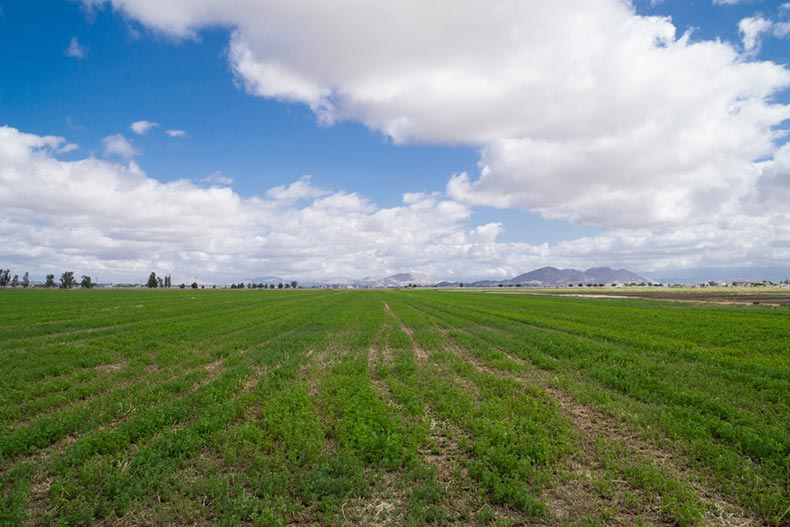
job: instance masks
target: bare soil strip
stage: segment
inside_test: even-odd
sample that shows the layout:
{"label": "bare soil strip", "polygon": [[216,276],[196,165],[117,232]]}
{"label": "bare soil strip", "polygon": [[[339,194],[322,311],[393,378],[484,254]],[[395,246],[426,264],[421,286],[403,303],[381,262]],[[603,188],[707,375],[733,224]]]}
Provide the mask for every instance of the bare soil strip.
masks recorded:
{"label": "bare soil strip", "polygon": [[[399,474],[388,472],[379,475],[376,481],[375,490],[372,496],[366,497],[357,497],[350,499],[341,506],[341,525],[356,526],[382,527],[400,524],[404,515],[407,499],[405,483]],[[368,474],[365,479],[374,478],[375,474]]]}
{"label": "bare soil strip", "polygon": [[[446,330],[437,327],[449,344],[447,349],[473,365],[477,371],[502,378],[511,378],[523,384],[533,384],[545,391],[556,401],[564,414],[572,420],[579,434],[580,450],[571,458],[569,469],[573,478],[548,491],[545,496],[549,510],[553,512],[557,520],[566,521],[586,511],[592,513],[611,503],[606,502],[595,487],[595,481],[604,477],[603,465],[596,451],[599,439],[624,445],[634,457],[650,461],[679,481],[684,482],[692,487],[706,506],[705,525],[728,527],[743,527],[764,525],[741,508],[729,502],[726,498],[704,486],[696,473],[686,468],[684,461],[678,456],[647,441],[635,431],[629,431],[624,423],[614,417],[581,404],[569,394],[554,385],[548,374],[531,366],[527,361],[501,350],[507,357],[530,370],[530,377],[518,376],[488,366],[455,342]],[[623,481],[614,481],[616,489],[613,499],[619,508],[613,519],[616,525],[629,526],[648,519],[658,524],[668,524],[659,507],[650,510],[636,509],[624,498],[627,493],[640,493]]]}
{"label": "bare soil strip", "polygon": [[521,294],[543,296],[593,298],[632,299],[654,300],[693,303],[728,305],[749,305],[758,304],[773,307],[778,307],[790,304],[790,293],[776,292],[725,293],[709,292],[692,292],[652,291],[648,292],[626,291],[590,293],[585,293],[550,291],[531,291],[494,290],[483,292],[491,294],[511,294],[516,295]]}
{"label": "bare soil strip", "polygon": [[394,313],[386,302],[383,302],[385,310],[389,315],[395,319],[404,333],[406,333],[411,343],[412,348],[416,358],[423,361],[428,359],[427,354],[419,345],[415,340],[413,330],[404,324],[400,318]]}
{"label": "bare soil strip", "polygon": [[198,391],[198,390],[212,381],[216,376],[219,372],[220,367],[224,362],[224,357],[213,361],[205,365],[204,368],[207,374],[204,378],[194,384],[191,389],[193,393]]}

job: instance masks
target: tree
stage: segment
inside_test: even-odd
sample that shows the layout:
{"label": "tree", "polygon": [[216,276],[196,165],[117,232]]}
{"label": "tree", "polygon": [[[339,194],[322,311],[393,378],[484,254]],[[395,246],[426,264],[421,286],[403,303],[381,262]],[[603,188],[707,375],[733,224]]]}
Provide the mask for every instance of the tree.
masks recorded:
{"label": "tree", "polygon": [[53,274],[47,274],[46,277],[45,286],[46,288],[50,288],[55,287],[55,280],[54,282],[55,275]]}
{"label": "tree", "polygon": [[169,275],[164,278],[164,287],[169,288],[170,288],[172,284],[171,281],[171,275],[170,277]]}
{"label": "tree", "polygon": [[18,275],[14,275],[11,281],[11,286],[13,287],[17,287],[19,284],[19,279]]}
{"label": "tree", "polygon": [[2,287],[7,286],[10,280],[10,269],[0,269],[0,287]]}
{"label": "tree", "polygon": [[75,283],[74,273],[71,271],[67,271],[62,274],[60,280],[60,289],[69,289],[73,287]]}
{"label": "tree", "polygon": [[291,281],[291,288],[293,289],[297,289],[297,281],[293,280],[295,281]]}
{"label": "tree", "polygon": [[158,277],[156,278],[158,285],[159,288],[163,288],[165,287],[164,280],[162,277]]}
{"label": "tree", "polygon": [[93,288],[95,284],[92,281],[90,276],[84,275],[83,274],[80,284],[81,288],[88,289]]}
{"label": "tree", "polygon": [[197,282],[193,282],[191,285],[191,288],[194,289],[198,289],[198,285]]}
{"label": "tree", "polygon": [[155,272],[151,272],[148,279],[147,283],[147,287],[150,288],[157,288],[159,284]]}
{"label": "tree", "polygon": [[180,289],[184,289],[186,288],[186,284],[182,283],[179,286]]}
{"label": "tree", "polygon": [[283,283],[279,283],[278,286],[279,289],[282,289],[284,287]]}
{"label": "tree", "polygon": [[27,272],[25,272],[24,276],[23,274],[22,284],[23,288],[26,288],[30,286],[29,273]]}
{"label": "tree", "polygon": [[462,288],[464,287],[464,283],[462,281],[460,284],[459,282],[459,287]]}

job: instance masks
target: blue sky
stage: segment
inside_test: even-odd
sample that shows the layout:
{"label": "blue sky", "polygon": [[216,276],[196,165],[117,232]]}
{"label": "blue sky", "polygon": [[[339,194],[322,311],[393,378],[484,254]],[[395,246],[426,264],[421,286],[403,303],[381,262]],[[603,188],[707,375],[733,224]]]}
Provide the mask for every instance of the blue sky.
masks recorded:
{"label": "blue sky", "polygon": [[[397,205],[403,192],[439,192],[452,173],[477,170],[478,149],[460,146],[394,145],[387,137],[356,122],[341,122],[331,126],[321,125],[305,105],[251,97],[236,86],[226,58],[229,30],[213,28],[201,31],[197,38],[179,41],[152,32],[108,9],[89,11],[77,2],[53,2],[43,18],[40,3],[5,3],[1,20],[2,70],[12,73],[0,88],[4,123],[36,134],[64,136],[82,148],[69,157],[77,159],[87,151],[101,154],[102,138],[120,131],[128,135],[129,124],[142,119],[152,119],[164,126],[187,131],[185,138],[167,140],[161,131],[133,139],[141,154],[139,164],[153,177],[165,182],[185,178],[198,181],[218,171],[234,180],[233,189],[243,196],[261,195],[267,189],[310,174],[317,185],[361,193],[383,206]],[[503,241],[552,242],[599,231],[594,227],[572,226],[567,221],[542,219],[537,215],[517,210],[498,210],[486,207],[475,212],[474,223],[504,222]],[[85,59],[69,58],[63,53],[73,36],[87,49]]]}
{"label": "blue sky", "polygon": [[[420,270],[473,277],[521,272],[524,265],[544,263],[635,265],[644,268],[667,266],[782,263],[783,254],[741,256],[728,263],[700,249],[692,255],[680,251],[658,264],[653,256],[616,251],[625,242],[616,238],[627,231],[629,240],[653,236],[666,238],[683,226],[702,225],[692,212],[683,212],[676,222],[665,204],[655,205],[655,219],[635,221],[642,208],[612,218],[607,212],[619,205],[566,203],[556,195],[602,192],[611,197],[619,192],[610,181],[595,183],[599,171],[615,171],[609,161],[579,168],[571,177],[561,168],[531,175],[536,162],[506,157],[502,146],[549,139],[561,145],[556,127],[600,128],[603,138],[622,125],[572,116],[538,127],[535,109],[521,122],[510,122],[506,111],[498,122],[487,116],[500,110],[495,99],[489,112],[453,120],[471,109],[449,98],[446,108],[422,107],[420,100],[390,109],[388,101],[367,102],[353,72],[347,78],[316,63],[311,43],[272,59],[267,44],[287,49],[292,41],[274,42],[245,17],[265,19],[267,6],[241,2],[225,16],[205,2],[208,15],[193,21],[187,7],[166,20],[143,0],[19,2],[0,1],[0,69],[0,124],[36,137],[57,136],[80,147],[50,155],[64,164],[92,158],[120,169],[132,163],[153,180],[164,183],[190,180],[196,188],[216,187],[219,175],[232,179],[231,190],[240,199],[265,198],[270,188],[289,185],[307,175],[316,191],[299,197],[294,210],[303,212],[318,195],[357,195],[379,210],[401,208],[404,193],[423,193],[462,205],[465,212],[453,217],[454,228],[469,235],[441,233],[468,246],[474,228],[499,224],[496,237],[483,242],[502,244],[499,248],[466,247],[464,255],[502,251],[511,256],[522,250],[534,257],[504,261],[493,271],[490,257],[453,268],[449,263],[424,261],[413,267],[401,261],[374,259],[388,262],[381,271]],[[710,0],[653,2],[638,0],[632,13],[616,11],[623,20],[647,15],[670,16],[678,37],[691,28],[691,43],[723,42],[742,56],[733,62],[768,61],[778,69],[749,82],[775,77],[790,61],[790,46],[780,27],[790,14],[781,2],[757,1],[715,6]],[[321,122],[320,102],[246,73],[230,55],[232,34],[240,35],[257,64],[285,64],[319,86],[332,85],[333,123]],[[774,132],[773,147],[744,147],[746,163],[771,159],[787,138],[775,133],[788,123],[777,117],[773,122],[755,124],[763,135]],[[745,51],[739,23],[748,17],[762,17],[775,25],[761,31],[759,47]],[[29,255],[35,250],[28,248],[5,259],[41,272],[55,263]],[[773,80],[768,94],[757,96],[761,103],[788,105],[788,92],[783,80]],[[137,155],[124,157],[107,152],[105,139],[120,133],[134,148]],[[563,249],[552,259],[551,249],[574,241],[597,248],[586,255]],[[130,267],[177,266],[172,256],[159,261],[132,257]],[[393,131],[399,112],[415,124],[408,136]],[[159,124],[144,136],[133,133],[129,125],[144,119]],[[122,274],[122,257],[106,268],[100,256],[93,265],[113,276]],[[355,59],[337,55],[338,71],[356,69]],[[543,180],[558,185],[554,192],[531,193]],[[90,249],[71,247],[84,256],[74,264],[89,266]],[[324,269],[344,274],[356,271],[347,264]],[[321,274],[285,265],[278,272]],[[366,79],[391,85],[397,74]],[[165,130],[182,130],[186,135],[169,138]],[[632,103],[615,100],[612,107],[632,108]],[[66,53],[73,40],[81,53]],[[523,105],[532,101],[527,88],[517,88],[526,94]],[[228,274],[253,272],[245,266]],[[580,139],[574,136],[566,144],[577,146]],[[514,113],[522,102],[513,97]],[[605,9],[620,10],[608,0]],[[446,55],[442,60],[468,59]],[[783,173],[772,178],[784,184]],[[773,235],[781,243],[785,232]]]}

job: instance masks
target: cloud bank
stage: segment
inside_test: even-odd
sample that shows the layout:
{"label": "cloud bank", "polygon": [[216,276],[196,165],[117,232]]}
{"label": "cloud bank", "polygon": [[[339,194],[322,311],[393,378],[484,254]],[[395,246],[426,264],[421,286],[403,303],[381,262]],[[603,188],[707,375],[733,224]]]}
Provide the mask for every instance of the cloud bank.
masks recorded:
{"label": "cloud bank", "polygon": [[[309,182],[295,182],[307,189],[273,188],[260,204],[280,203],[284,224],[306,226],[286,218],[309,216],[317,210],[345,210],[347,217],[413,213],[425,225],[453,225],[426,238],[421,231],[383,234],[375,256],[367,258],[348,246],[326,256],[336,274],[345,272],[336,254],[349,254],[362,271],[375,261],[382,269],[403,265],[479,275],[546,259],[552,265],[584,260],[632,262],[643,269],[704,264],[790,262],[786,249],[788,209],[772,197],[787,191],[787,125],[790,109],[778,96],[790,87],[788,67],[752,57],[765,24],[742,26],[743,45],[679,35],[669,18],[639,16],[629,2],[618,0],[569,0],[564,3],[469,0],[379,2],[344,0],[330,4],[316,0],[173,0],[165,4],[151,0],[82,0],[93,6],[108,5],[156,31],[178,38],[193,38],[202,28],[218,26],[231,30],[227,56],[239,86],[254,95],[307,104],[323,124],[352,119],[384,134],[396,144],[412,143],[465,145],[480,149],[479,172],[450,175],[443,195],[381,211],[359,195],[338,193],[316,194]],[[498,244],[491,239],[502,227],[489,226],[473,235],[460,227],[477,206],[523,209],[550,218],[604,228],[604,235],[548,246]],[[364,239],[366,222],[350,221],[348,227],[334,227],[348,239]],[[315,240],[296,251],[320,271],[323,259],[308,257],[324,244]],[[240,218],[246,218],[251,203],[237,197]],[[446,224],[445,209],[464,212]],[[116,173],[135,172],[131,163]],[[276,199],[291,192],[299,198]],[[403,245],[421,247],[411,254]]]}
{"label": "cloud bank", "polygon": [[142,280],[152,271],[171,273],[176,281],[200,280],[220,283],[267,274],[301,279],[379,275],[408,270],[425,272],[441,278],[504,278],[543,265],[576,266],[616,263],[639,269],[687,267],[707,263],[790,261],[790,215],[785,204],[790,200],[790,146],[782,148],[774,160],[761,163],[755,175],[755,191],[744,197],[744,208],[753,213],[718,220],[714,228],[704,223],[684,229],[614,229],[600,235],[553,244],[502,243],[496,240],[504,228],[499,222],[474,226],[472,208],[439,194],[406,193],[398,207],[382,208],[361,195],[316,187],[308,177],[264,191],[264,197],[242,198],[227,186],[201,186],[188,180],[163,183],[145,174],[134,161],[114,162],[90,157],[73,161],[59,160],[60,153],[74,149],[64,138],[30,134],[8,127],[0,127],[0,238],[5,266],[43,274],[71,269],[81,273],[93,273],[103,280]]}

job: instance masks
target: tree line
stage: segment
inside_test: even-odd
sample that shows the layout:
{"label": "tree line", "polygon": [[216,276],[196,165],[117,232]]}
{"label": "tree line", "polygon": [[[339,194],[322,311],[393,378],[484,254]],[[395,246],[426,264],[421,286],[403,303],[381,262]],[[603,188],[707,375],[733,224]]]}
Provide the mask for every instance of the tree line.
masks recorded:
{"label": "tree line", "polygon": [[[53,288],[70,289],[76,286],[86,289],[94,288],[95,283],[90,276],[83,275],[78,283],[73,271],[66,271],[60,276],[59,283],[56,283],[54,274],[47,274],[44,284],[36,284],[46,288]],[[18,287],[27,288],[34,285],[29,278],[29,273],[25,272],[21,280],[17,274],[11,275],[11,269],[0,269],[0,287]]]}
{"label": "tree line", "polygon": [[[34,286],[49,288],[71,289],[78,286],[84,289],[91,289],[96,285],[91,276],[83,275],[78,283],[73,271],[67,271],[62,273],[57,283],[54,274],[46,274],[46,280],[42,283],[34,284],[29,278],[29,273],[25,272],[21,279],[17,274],[11,275],[11,269],[0,269],[0,287],[19,287],[26,288]],[[242,282],[230,285],[230,289],[298,289],[298,281],[294,281],[276,284],[252,283],[246,284]],[[172,288],[172,276],[158,276],[152,270],[145,285],[149,288]],[[188,286],[195,290],[201,287],[195,281]],[[177,287],[184,289],[188,287],[184,282]]]}

